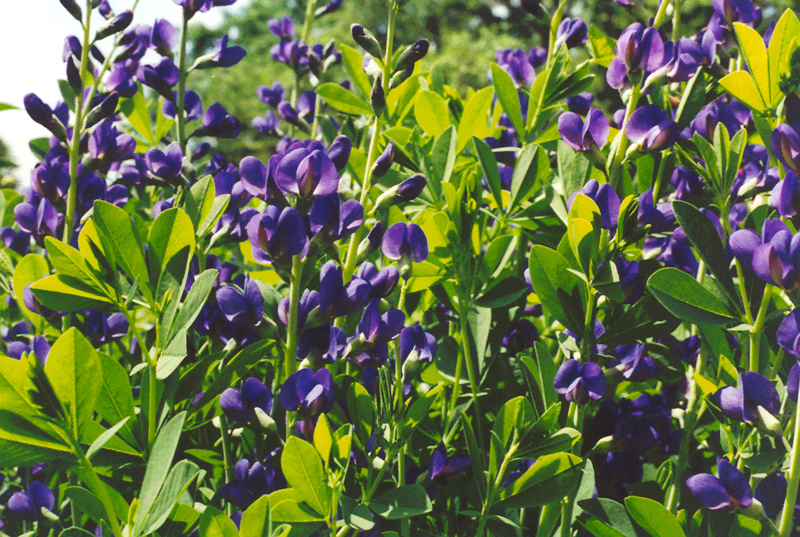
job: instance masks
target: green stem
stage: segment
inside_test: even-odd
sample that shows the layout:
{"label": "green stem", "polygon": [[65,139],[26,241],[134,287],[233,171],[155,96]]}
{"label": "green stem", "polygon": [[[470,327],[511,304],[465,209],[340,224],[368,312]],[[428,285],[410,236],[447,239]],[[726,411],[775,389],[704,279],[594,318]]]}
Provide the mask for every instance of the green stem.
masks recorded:
{"label": "green stem", "polygon": [[[473,404],[474,413],[475,411],[479,446],[483,441],[484,437],[483,435],[482,416],[479,408],[477,379],[472,355],[467,321],[469,308],[464,297],[459,297],[459,319],[460,333],[462,341],[464,360],[466,364],[469,380]],[[456,377],[456,386],[460,385],[460,377]],[[454,392],[454,400],[457,398]],[[459,370],[456,374],[460,374]]]}
{"label": "green stem", "polygon": [[760,307],[752,330],[750,334],[750,360],[749,371],[759,372],[760,346],[761,336],[766,317],[766,312],[771,301],[772,287],[768,284],[765,288]]}
{"label": "green stem", "polygon": [[696,369],[690,367],[688,375],[689,391],[687,397],[687,408],[684,421],[683,433],[681,440],[677,465],[665,504],[668,510],[674,514],[676,513],[680,502],[682,479],[682,475],[688,463],[690,449],[694,430],[699,417],[702,413],[703,404],[702,399],[698,397],[698,388],[694,378],[694,373],[702,375],[705,367],[705,353],[702,349],[699,354]]}
{"label": "green stem", "polygon": [[589,355],[594,332],[594,312],[597,302],[598,296],[590,286],[586,286],[590,297],[585,316],[585,321],[583,338],[581,348],[581,362],[584,363],[588,360]]}
{"label": "green stem", "polygon": [[780,348],[778,352],[777,356],[773,365],[770,371],[769,377],[770,381],[776,379],[778,374],[780,371],[785,354],[784,348]]}
{"label": "green stem", "polygon": [[179,77],[177,89],[176,121],[177,135],[177,141],[183,153],[186,154],[187,141],[185,132],[186,124],[186,117],[184,108],[185,104],[185,94],[186,80],[188,76],[186,68],[187,51],[188,29],[188,22],[189,18],[187,9],[184,8],[182,20],[179,57]]}
{"label": "green stem", "polygon": [[680,37],[680,26],[681,4],[682,0],[673,0],[674,4],[673,9],[673,19],[672,38],[673,42],[677,43]]}
{"label": "green stem", "polygon": [[[232,463],[230,444],[230,439],[229,426],[224,412],[220,414],[220,430],[223,456],[224,472],[226,483],[232,482],[234,477],[234,469]],[[227,505],[228,514],[230,514],[231,506],[229,502]]]}
{"label": "green stem", "polygon": [[287,378],[297,370],[297,347],[298,343],[297,332],[298,311],[300,295],[301,279],[303,265],[302,254],[296,254],[292,260],[292,270],[290,286],[290,292],[289,317],[287,331],[287,341],[285,355],[284,371]]}
{"label": "green stem", "polygon": [[656,29],[660,27],[664,20],[666,12],[666,9],[670,3],[670,0],[662,0],[661,4],[655,17],[652,27]]}
{"label": "green stem", "polygon": [[607,167],[609,170],[609,183],[612,188],[617,189],[620,172],[620,168],[625,156],[627,145],[626,129],[629,118],[636,108],[641,94],[640,84],[634,84],[632,91],[627,107],[623,124],[615,140],[610,157],[610,163]]}
{"label": "green stem", "polygon": [[[73,128],[69,151],[69,163],[70,185],[68,194],[63,236],[63,242],[70,243],[73,234],[77,203],[78,175],[78,166],[80,158],[80,141],[83,135],[84,107],[84,91],[77,91],[77,101],[75,113],[75,122]],[[86,0],[85,21],[83,25],[84,34],[81,55],[79,75],[82,82],[86,79],[88,60],[88,52],[91,47],[90,34],[90,25],[92,10],[92,0]]]}
{"label": "green stem", "polygon": [[158,391],[156,364],[154,360],[148,364],[148,378],[149,382],[148,389],[148,443],[151,449],[155,441],[156,435],[158,396],[157,398]]}
{"label": "green stem", "polygon": [[571,531],[572,503],[569,498],[565,498],[562,502],[561,506],[562,516],[560,536],[563,537],[570,537]]}
{"label": "green stem", "polygon": [[305,19],[300,38],[301,42],[308,42],[308,38],[310,33],[311,22],[313,19],[314,9],[316,0],[308,0],[306,8]]}
{"label": "green stem", "polygon": [[754,321],[752,314],[751,307],[747,291],[743,268],[738,259],[735,259],[735,264],[737,272],[739,288],[746,317],[747,323],[753,327]]}
{"label": "green stem", "polygon": [[106,490],[105,486],[99,478],[95,470],[90,461],[86,456],[78,441],[73,441],[73,450],[85,472],[88,479],[88,484],[102,504],[111,527],[112,532],[115,537],[122,537],[123,534],[111,501]]}
{"label": "green stem", "polygon": [[484,530],[488,515],[490,510],[496,493],[499,489],[503,481],[508,468],[509,463],[513,460],[515,454],[519,446],[516,440],[516,431],[515,433],[515,439],[505,456],[494,482],[487,495],[487,499],[483,505],[476,534],[476,537],[480,537],[484,534]]}
{"label": "green stem", "polygon": [[780,537],[788,537],[792,534],[793,524],[793,518],[798,489],[798,485],[800,485],[800,404],[796,404],[793,442],[790,461],[790,470],[787,477],[788,483],[786,496],[779,526],[780,532]]}

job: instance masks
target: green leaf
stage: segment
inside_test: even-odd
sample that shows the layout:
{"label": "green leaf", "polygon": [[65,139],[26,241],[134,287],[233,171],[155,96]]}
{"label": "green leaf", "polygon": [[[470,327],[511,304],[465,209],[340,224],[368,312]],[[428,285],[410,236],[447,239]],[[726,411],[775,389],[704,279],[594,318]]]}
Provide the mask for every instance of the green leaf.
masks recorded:
{"label": "green leaf", "polygon": [[1,104],[0,102],[0,111],[12,110],[16,110],[19,108],[9,103],[2,102]]}
{"label": "green leaf", "polygon": [[768,56],[770,87],[770,93],[772,97],[771,108],[776,108],[780,102],[781,94],[779,87],[780,77],[789,73],[789,63],[790,55],[797,46],[797,39],[800,34],[800,20],[791,8],[786,10],[776,24],[769,42]]}
{"label": "green leaf", "polygon": [[264,357],[265,349],[272,343],[268,341],[263,341],[248,346],[237,354],[229,361],[224,365],[194,407],[199,410],[204,409],[206,405],[212,401],[234,383],[234,377],[241,375]]}
{"label": "green leaf", "polygon": [[577,456],[567,453],[556,453],[543,456],[511,485],[501,490],[494,505],[510,508],[536,507],[558,501],[571,494],[573,488],[577,486],[582,470],[582,460]]}
{"label": "green leaf", "polygon": [[516,243],[512,234],[504,234],[491,241],[486,249],[483,259],[483,263],[490,278],[496,277],[505,267],[515,252],[515,247]]}
{"label": "green leaf", "polygon": [[159,140],[154,139],[149,107],[147,102],[144,97],[144,92],[140,83],[138,90],[132,98],[124,100],[120,105],[120,109],[127,118],[134,129],[143,136],[150,146],[155,146]]}
{"label": "green leaf", "polygon": [[320,514],[327,515],[331,508],[331,500],[321,460],[318,453],[311,444],[293,436],[289,438],[281,456],[281,468],[290,487],[296,490],[310,507]]}
{"label": "green leaf", "polygon": [[510,190],[510,196],[508,204],[508,212],[511,213],[516,207],[516,206],[525,202],[534,190],[550,172],[550,164],[546,154],[537,144],[532,144],[524,147],[518,155],[512,178]]}
{"label": "green leaf", "polygon": [[50,149],[49,142],[49,138],[43,137],[34,139],[29,142],[29,147],[34,156],[39,160],[44,161],[47,153]]}
{"label": "green leaf", "polygon": [[488,114],[492,103],[493,91],[492,87],[485,87],[471,96],[465,105],[458,127],[458,138],[457,153],[461,153],[464,148],[472,137],[480,138],[485,137],[488,133]]}
{"label": "green leaf", "polygon": [[437,136],[431,151],[431,167],[432,175],[429,185],[436,190],[439,197],[441,190],[441,185],[446,182],[450,181],[455,163],[457,154],[457,138],[455,127],[449,126]]}
{"label": "green leaf", "polygon": [[109,522],[104,506],[98,497],[92,492],[82,487],[76,486],[68,486],[64,491],[64,497],[68,499],[74,504],[83,512],[87,514],[89,518],[98,524],[102,522]]}
{"label": "green leaf", "polygon": [[129,418],[127,417],[104,432],[93,441],[86,453],[87,458],[91,459],[93,455],[105,446],[116,434],[124,425],[125,427]]}
{"label": "green leaf", "polygon": [[199,533],[199,537],[239,537],[239,532],[235,525],[228,515],[217,509],[211,506],[207,506],[203,514],[200,518]]}
{"label": "green leaf", "polygon": [[[770,89],[772,85],[770,79],[770,71],[766,47],[763,39],[757,31],[743,23],[738,22],[734,22],[734,27],[738,40],[739,48],[747,64],[748,69],[754,81],[762,101],[766,104],[767,108],[771,108],[772,98],[770,94]],[[777,80],[775,85],[777,88]]]}
{"label": "green leaf", "polygon": [[[125,369],[115,358],[103,353],[98,353],[102,373],[98,398],[94,408],[104,420],[111,424],[116,424],[135,416],[134,402],[128,373]],[[120,432],[120,437],[132,445],[137,445],[133,431],[127,420]]]}
{"label": "green leaf", "polygon": [[111,303],[105,296],[86,291],[80,287],[80,283],[65,277],[53,275],[42,279],[31,286],[32,293],[45,307],[62,312],[73,312],[88,309],[98,309],[105,312]]}
{"label": "green leaf", "polygon": [[648,279],[647,286],[665,308],[681,320],[694,324],[729,325],[738,321],[728,313],[726,306],[720,300],[688,274],[678,269],[669,267],[658,270]]}
{"label": "green leaf", "polygon": [[211,231],[213,227],[222,216],[227,208],[230,201],[230,194],[225,194],[220,196],[216,196],[213,201],[206,216],[200,222],[196,234],[199,240]]}
{"label": "green leaf", "polygon": [[350,387],[347,398],[347,403],[351,421],[354,425],[356,434],[362,446],[366,446],[373,429],[374,409],[374,403],[373,399],[362,385],[357,382],[353,382]]}
{"label": "green leaf", "polygon": [[541,245],[534,245],[531,251],[529,262],[531,279],[534,290],[545,310],[554,318],[575,333],[581,333],[584,321],[583,308],[583,295],[581,289],[582,282],[575,274],[569,271],[571,267],[566,259],[556,251]]}
{"label": "green leaf", "polygon": [[752,77],[748,72],[742,71],[736,71],[725,76],[718,82],[722,87],[734,97],[753,110],[759,113],[763,113],[768,109]]}
{"label": "green leaf", "polygon": [[177,447],[186,417],[186,412],[181,412],[173,417],[162,429],[158,435],[153,445],[142,483],[137,517],[133,530],[133,536],[140,535],[145,522],[149,517],[157,497],[163,486]]}
{"label": "green leaf", "polygon": [[680,323],[678,319],[665,309],[653,295],[647,294],[629,308],[620,316],[612,321],[611,325],[607,329],[598,339],[598,343],[606,344],[614,346],[632,343],[636,341],[643,341],[651,337],[655,339],[666,337],[671,334]]}
{"label": "green leaf", "polygon": [[558,141],[557,156],[558,172],[563,182],[565,199],[569,199],[573,194],[582,188],[588,178],[592,168],[587,158],[574,150],[562,141]]}
{"label": "green leaf", "polygon": [[685,537],[685,533],[676,519],[662,504],[651,499],[647,498],[632,496],[628,496],[625,500],[625,505],[632,518],[650,534],[654,537]]}
{"label": "green leaf", "polygon": [[340,504],[344,521],[346,525],[355,529],[365,531],[371,530],[374,526],[374,519],[372,513],[366,505],[350,498],[346,496],[342,496],[340,500]]}
{"label": "green leaf", "polygon": [[524,280],[516,276],[511,276],[497,282],[479,297],[474,301],[477,306],[488,308],[499,308],[507,306],[529,292],[527,285]]}
{"label": "green leaf", "polygon": [[86,427],[86,423],[92,419],[101,386],[95,381],[102,376],[100,361],[93,347],[77,329],[73,327],[63,334],[52,346],[44,369],[59,400],[67,411],[75,439],[80,437],[80,433]]}
{"label": "green leaf", "polygon": [[172,467],[143,525],[143,534],[148,535],[159,529],[167,520],[170,514],[181,497],[195,479],[204,472],[197,465],[190,461],[182,460]]}
{"label": "green leaf", "polygon": [[408,518],[430,512],[432,509],[432,504],[424,488],[419,485],[405,485],[388,491],[378,496],[369,502],[370,509],[376,514],[388,520],[392,520]]}
{"label": "green leaf", "polygon": [[156,370],[156,375],[159,380],[163,380],[169,377],[180,365],[184,359],[188,356],[187,343],[187,336],[186,329],[181,328],[158,359]]}
{"label": "green leaf", "polygon": [[412,402],[407,403],[406,416],[402,431],[402,438],[406,439],[410,436],[418,425],[427,417],[431,407],[444,388],[442,384],[428,391],[424,396],[423,396]]}
{"label": "green leaf", "polygon": [[622,504],[610,499],[604,498],[582,500],[578,504],[585,512],[593,517],[584,523],[585,527],[599,537],[603,536],[616,537],[638,537],[633,522]]}
{"label": "green leaf", "polygon": [[42,257],[31,253],[24,256],[17,265],[12,278],[12,284],[14,291],[16,301],[23,313],[33,325],[35,334],[41,334],[44,326],[45,320],[37,314],[24,306],[23,295],[24,288],[28,285],[41,280],[49,274],[50,270],[46,260]]}
{"label": "green leaf", "polygon": [[451,123],[449,110],[445,101],[442,97],[433,91],[426,90],[419,92],[416,103],[414,107],[414,114],[417,122],[421,129],[427,134],[435,137],[442,133]]}
{"label": "green leaf", "polygon": [[591,25],[588,32],[588,46],[594,62],[607,69],[615,56],[614,49],[617,41],[607,36],[596,25]]}
{"label": "green leaf", "polygon": [[[155,290],[155,296],[157,300],[161,301],[168,289],[173,289],[173,293],[179,294],[183,290],[189,267],[189,262],[194,252],[195,244],[194,228],[189,217],[182,209],[174,208],[161,212],[150,228],[148,239],[150,268],[151,273],[157,275]],[[173,303],[177,304],[177,298],[173,297]]]}
{"label": "green leaf", "polygon": [[[363,58],[362,54],[346,44],[341,44],[337,46],[342,51],[343,64],[348,75],[363,98],[369,99],[371,92],[371,84],[368,76],[363,69]],[[370,114],[372,113],[370,108]]]}
{"label": "green leaf", "polygon": [[198,229],[199,224],[204,221],[210,211],[216,196],[216,190],[212,175],[206,175],[197,181],[189,190],[186,195],[184,207],[195,229]]}
{"label": "green leaf", "polygon": [[330,424],[324,413],[319,418],[316,426],[314,430],[313,438],[314,446],[322,459],[323,463],[327,466],[333,444],[333,436]]}
{"label": "green leaf", "polygon": [[173,325],[167,331],[166,327],[161,327],[162,333],[168,333],[162,339],[161,345],[168,344],[176,332],[189,329],[199,314],[213,288],[219,273],[216,269],[207,269],[196,277],[178,313],[175,318]]}
{"label": "green leaf", "polygon": [[344,113],[356,115],[373,115],[372,107],[366,102],[341,86],[335,83],[327,83],[317,87],[317,94],[321,97],[333,108]]}
{"label": "green leaf", "polygon": [[702,68],[687,82],[678,107],[676,112],[675,119],[679,129],[682,130],[697,117],[698,114],[706,104],[706,86],[708,81],[708,77]]}
{"label": "green leaf", "polygon": [[270,514],[272,521],[292,523],[313,522],[324,520],[325,517],[313,511],[305,502],[306,498],[296,490],[292,488],[285,488],[269,494]]}
{"label": "green leaf", "polygon": [[523,121],[518,91],[510,75],[498,65],[494,61],[491,65],[492,80],[495,93],[503,109],[506,113],[521,139],[528,139],[525,135],[525,125]]}
{"label": "green leaf", "polygon": [[242,516],[240,524],[240,537],[270,537],[269,533],[270,527],[270,512],[269,495],[264,495],[259,498],[246,509]]}
{"label": "green leaf", "polygon": [[490,147],[481,138],[473,137],[473,142],[477,156],[491,193],[498,207],[501,211],[503,207],[498,163],[494,154]]}
{"label": "green leaf", "polygon": [[709,268],[714,276],[715,280],[732,305],[736,305],[736,292],[730,272],[724,247],[714,226],[706,215],[692,205],[684,201],[677,200],[672,203],[673,211],[678,222],[700,257]]}
{"label": "green leaf", "polygon": [[[65,432],[58,433],[59,430],[52,426],[35,424],[27,417],[5,410],[0,410],[0,465],[7,468],[32,465],[45,460],[54,460],[63,458],[72,452],[71,448],[62,437]],[[37,423],[41,423],[41,420],[37,419]],[[47,427],[46,431],[41,427]]]}
{"label": "green leaf", "polygon": [[[93,534],[81,528],[77,527],[71,527],[63,530],[59,533],[59,537],[93,537]],[[33,531],[20,537],[26,537],[24,536],[32,537]]]}
{"label": "green leaf", "polygon": [[106,254],[111,256],[131,280],[139,278],[140,286],[144,295],[148,302],[152,301],[152,296],[149,292],[148,284],[150,281],[148,271],[143,252],[143,245],[137,229],[132,223],[130,215],[121,208],[101,200],[97,200],[94,204],[93,213],[93,221]]}

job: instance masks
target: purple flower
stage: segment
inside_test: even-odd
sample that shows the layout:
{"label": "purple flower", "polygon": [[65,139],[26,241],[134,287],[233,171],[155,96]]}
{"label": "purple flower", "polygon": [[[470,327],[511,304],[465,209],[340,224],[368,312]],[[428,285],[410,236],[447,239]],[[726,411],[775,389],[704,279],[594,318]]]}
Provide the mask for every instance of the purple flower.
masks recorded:
{"label": "purple flower", "polygon": [[666,77],[673,82],[685,82],[691,79],[696,73],[699,67],[709,61],[703,48],[696,41],[686,38],[681,38],[675,46],[670,42],[665,43],[665,58],[667,62],[663,69]]}
{"label": "purple flower", "polygon": [[[782,473],[774,473],[767,476],[759,482],[755,494],[755,499],[761,503],[764,509],[765,514],[771,519],[775,519],[783,508],[787,491],[787,481],[785,477]],[[795,519],[797,516],[797,505],[795,505]]]}
{"label": "purple flower", "polygon": [[174,142],[168,146],[164,152],[158,149],[150,149],[145,155],[145,162],[150,174],[155,177],[171,183],[175,182],[182,170],[183,154],[178,143]]}
{"label": "purple flower", "polygon": [[428,245],[427,240],[423,231],[418,225],[412,223],[407,225],[401,221],[392,225],[384,234],[382,242],[382,251],[385,256],[393,260],[399,260],[402,258],[408,258],[412,261],[418,263],[424,261],[428,256]]}
{"label": "purple flower", "polygon": [[556,48],[560,47],[562,44],[566,44],[567,48],[570,49],[584,44],[588,36],[588,28],[585,22],[579,18],[564,18],[559,25],[557,31]]}
{"label": "purple flower", "polygon": [[386,297],[393,292],[399,282],[399,270],[393,265],[386,265],[379,272],[371,262],[364,262],[355,273],[355,276],[370,283],[371,289],[369,299],[378,299]]}
{"label": "purple flower", "polygon": [[624,64],[628,72],[634,72],[642,69],[648,72],[654,71],[663,65],[664,53],[664,43],[657,29],[651,28],[645,28],[639,23],[634,23],[623,31],[615,46],[615,60]]}
{"label": "purple flower", "polygon": [[89,138],[88,148],[90,156],[106,164],[118,162],[131,158],[134,154],[136,143],[135,139],[131,136],[127,134],[119,132],[111,120],[108,120],[101,123],[95,128]]}
{"label": "purple flower", "polygon": [[800,308],[796,308],[789,313],[782,321],[777,331],[776,338],[780,347],[800,361]]}
{"label": "purple flower", "polygon": [[69,166],[67,162],[50,161],[46,160],[36,165],[31,176],[31,186],[34,193],[53,202],[65,196],[69,188]]}
{"label": "purple flower", "polygon": [[[184,99],[184,109],[186,117],[189,121],[194,121],[200,119],[203,115],[203,107],[202,102],[198,94],[193,91],[186,91]],[[162,106],[162,111],[165,116],[169,118],[175,118],[177,114],[176,106],[177,100],[177,91],[173,100],[165,100]]]}
{"label": "purple flower", "polygon": [[379,309],[379,300],[373,299],[368,304],[364,311],[354,337],[365,343],[375,346],[385,344],[398,337],[403,327],[405,316],[402,311],[396,309],[392,309],[381,315]]}
{"label": "purple flower", "polygon": [[796,123],[792,125],[784,124],[778,125],[772,134],[770,140],[772,152],[778,160],[795,173],[800,173],[800,133],[800,124]]}
{"label": "purple flower", "polygon": [[758,26],[762,17],[761,9],[755,7],[750,0],[713,0],[712,5],[716,15],[717,15],[730,26],[734,22],[740,22],[754,26]]}
{"label": "purple flower", "polygon": [[496,51],[496,61],[499,66],[510,75],[515,84],[518,88],[525,84],[529,86],[533,84],[536,74],[534,68],[525,52],[521,49],[506,49]]}
{"label": "purple flower", "polygon": [[351,235],[361,226],[364,216],[363,206],[357,200],[348,200],[341,204],[338,193],[329,195],[316,197],[309,212],[310,230],[325,243],[343,239]]}
{"label": "purple flower", "polygon": [[471,462],[470,457],[466,454],[461,454],[457,453],[451,456],[447,456],[447,450],[443,442],[440,442],[432,454],[428,469],[428,479],[435,483],[445,483],[447,479],[462,472],[466,471],[469,467]]}
{"label": "purple flower", "polygon": [[178,45],[179,39],[178,32],[170,22],[165,19],[157,19],[154,23],[150,39],[151,46],[162,56],[172,58],[172,51]]}
{"label": "purple flower", "polygon": [[193,132],[191,136],[210,136],[220,138],[233,138],[237,137],[241,130],[241,125],[237,118],[229,114],[221,104],[215,103],[208,108],[202,118],[202,126]]}
{"label": "purple flower", "polygon": [[355,277],[345,286],[343,282],[343,269],[332,260],[324,264],[320,271],[319,307],[323,312],[331,317],[339,317],[347,315],[361,308],[370,296],[371,286],[367,281]]}
{"label": "purple flower", "polygon": [[171,59],[164,58],[154,67],[147,65],[141,66],[137,74],[139,81],[155,90],[166,99],[171,100],[174,98],[174,92],[172,88],[178,83],[179,77],[179,72],[177,67]]}
{"label": "purple flower", "polygon": [[241,61],[246,55],[245,49],[239,46],[228,47],[228,35],[224,34],[220,39],[210,53],[200,57],[196,61],[194,65],[194,69],[201,69],[217,67],[227,68],[235,65]]}
{"label": "purple flower", "polygon": [[641,344],[618,346],[614,353],[619,357],[624,378],[632,382],[644,382],[655,377],[657,370],[656,362],[653,358],[645,354],[645,345]]}
{"label": "purple flower", "polygon": [[609,122],[601,110],[590,107],[584,120],[575,112],[565,112],[559,117],[558,130],[564,142],[578,152],[598,152],[606,143],[609,132]]}
{"label": "purple flower", "polygon": [[268,28],[273,35],[283,40],[289,41],[295,36],[295,27],[293,22],[288,16],[284,16],[281,20],[273,19],[269,20],[267,24]]}
{"label": "purple flower", "polygon": [[306,418],[329,412],[333,409],[334,399],[333,379],[329,370],[322,368],[315,374],[312,370],[305,368],[294,373],[286,380],[281,389],[279,399],[281,406],[287,411],[296,411],[301,417]]}
{"label": "purple flower", "polygon": [[710,399],[720,409],[726,417],[740,422],[751,423],[759,420],[758,407],[761,407],[771,414],[776,415],[780,407],[780,402],[777,391],[772,383],[762,375],[754,372],[748,372],[744,375],[740,374],[740,388],[726,387],[722,388],[713,394]]}
{"label": "purple flower", "polygon": [[260,262],[269,263],[275,260],[279,261],[290,258],[302,252],[308,243],[304,222],[298,212],[293,207],[286,207],[282,209],[276,205],[270,205],[263,213],[252,218],[246,226],[248,238],[252,246],[255,259]]}
{"label": "purple flower", "polygon": [[424,331],[421,325],[418,323],[412,327],[407,327],[402,330],[399,337],[400,343],[400,351],[401,361],[405,363],[406,361],[417,362],[431,363],[436,352],[437,348],[437,342],[434,336]]}
{"label": "purple flower", "polygon": [[778,212],[782,218],[790,218],[796,215],[800,206],[800,183],[796,174],[792,171],[787,170],[784,179],[779,182],[771,192],[770,203]]}
{"label": "purple flower", "polygon": [[758,277],[766,283],[788,290],[792,290],[799,284],[798,271],[800,264],[800,234],[793,236],[788,227],[781,221],[777,219],[766,219],[763,225],[762,236],[760,240],[754,231],[745,229],[735,232],[731,237],[731,247],[736,258],[746,266],[751,266]]}
{"label": "purple flower", "polygon": [[346,136],[342,135],[338,135],[332,142],[327,151],[328,156],[334,164],[338,172],[341,172],[346,166],[348,162],[352,148],[352,141]]}
{"label": "purple flower", "polygon": [[614,190],[609,184],[605,183],[601,185],[594,179],[590,179],[582,189],[572,195],[567,203],[568,210],[571,207],[577,194],[584,194],[595,202],[598,206],[601,216],[601,227],[604,229],[613,229],[617,227],[619,215],[620,203],[619,197]]}
{"label": "purple flower", "polygon": [[268,387],[256,378],[249,378],[241,383],[241,389],[228,388],[220,395],[220,406],[226,417],[236,422],[243,423],[254,423],[257,419],[255,412],[256,407],[268,414],[272,411],[273,401],[273,395]]}
{"label": "purple flower", "polygon": [[520,319],[511,323],[508,330],[501,343],[505,347],[510,355],[515,355],[524,350],[533,347],[534,343],[539,340],[539,335],[537,330],[533,323],[526,319]]}
{"label": "purple flower", "polygon": [[277,108],[278,104],[283,101],[285,92],[284,88],[280,82],[274,82],[271,88],[266,86],[259,86],[257,89],[258,98],[265,104],[273,108]]}
{"label": "purple flower", "polygon": [[21,203],[16,206],[14,210],[15,220],[21,230],[30,234],[39,240],[45,236],[59,236],[59,229],[63,223],[64,219],[64,215],[58,212],[48,200],[43,198],[36,205],[26,202]]}
{"label": "purple flower", "polygon": [[672,145],[678,137],[677,123],[669,118],[667,111],[663,111],[656,105],[645,105],[632,113],[625,127],[626,135],[631,142],[638,145],[640,151],[645,152],[659,151]]}
{"label": "purple flower", "polygon": [[242,186],[248,193],[255,197],[264,201],[268,201],[276,198],[279,191],[272,174],[276,162],[279,157],[273,155],[270,159],[268,168],[256,157],[249,156],[242,159],[239,166],[239,173]]}
{"label": "purple flower", "polygon": [[250,327],[255,327],[260,325],[264,312],[264,300],[260,290],[255,280],[248,278],[244,285],[244,293],[231,286],[221,287],[216,292],[216,298],[220,309],[229,322]]}
{"label": "purple flower", "polygon": [[117,313],[109,315],[92,310],[86,315],[85,322],[85,328],[86,334],[91,341],[96,344],[107,344],[121,339],[127,334],[129,326],[127,319],[123,313]]}
{"label": "purple flower", "polygon": [[268,111],[265,117],[256,117],[251,120],[251,124],[253,127],[259,134],[273,136],[278,136],[279,132],[280,123],[278,118],[272,111]]}
{"label": "purple flower", "polygon": [[303,331],[299,338],[297,350],[297,360],[309,360],[311,363],[320,362],[327,364],[332,364],[342,357],[346,348],[347,342],[347,337],[343,330],[334,326],[330,323],[325,323],[320,326]]}
{"label": "purple flower", "polygon": [[263,463],[255,462],[251,465],[247,459],[241,459],[234,465],[234,480],[224,485],[220,490],[220,496],[226,501],[235,505],[244,512],[254,501],[264,495],[286,487],[285,479],[282,474],[278,465],[273,464],[273,459],[277,452],[273,452]]}
{"label": "purple flower", "polygon": [[275,179],[278,187],[286,193],[293,193],[302,198],[307,199],[313,196],[329,195],[337,192],[340,177],[332,160],[321,150],[310,150],[300,147],[286,154],[280,161],[275,170]]}
{"label": "purple flower", "polygon": [[588,362],[582,365],[577,359],[571,359],[564,362],[559,368],[554,378],[554,387],[556,392],[565,396],[567,401],[579,404],[585,404],[589,399],[598,400],[605,394],[606,387],[604,374],[602,368],[594,362]]}
{"label": "purple flower", "polygon": [[717,470],[719,478],[708,474],[698,474],[689,478],[685,483],[694,495],[706,508],[714,510],[743,507],[748,507],[752,504],[753,494],[749,482],[742,472],[722,458],[717,458]]}
{"label": "purple flower", "polygon": [[566,98],[565,101],[569,111],[584,116],[588,114],[594,101],[594,96],[588,92],[582,92],[574,96]]}
{"label": "purple flower", "polygon": [[13,494],[8,501],[7,506],[7,510],[14,516],[19,519],[32,522],[39,521],[44,519],[42,509],[46,509],[51,512],[55,507],[55,497],[51,489],[44,484],[38,481],[33,481],[28,485],[27,492],[18,491]]}

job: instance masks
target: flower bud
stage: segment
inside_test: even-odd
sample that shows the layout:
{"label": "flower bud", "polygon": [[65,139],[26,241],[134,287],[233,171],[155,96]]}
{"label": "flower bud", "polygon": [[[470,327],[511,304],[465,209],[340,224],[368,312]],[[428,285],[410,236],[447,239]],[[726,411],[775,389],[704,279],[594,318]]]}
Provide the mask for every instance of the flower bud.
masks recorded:
{"label": "flower bud", "polygon": [[358,45],[368,53],[377,58],[381,58],[383,55],[381,46],[376,37],[363,27],[357,24],[353,24],[351,27],[351,33],[354,40]]}
{"label": "flower bud", "polygon": [[82,11],[80,7],[75,0],[59,0],[61,4],[78,22],[82,22]]}
{"label": "flower bud", "polygon": [[390,90],[395,88],[404,82],[413,74],[414,70],[414,66],[412,65],[407,68],[393,75],[390,80],[389,87]]}
{"label": "flower bud", "polygon": [[390,141],[381,155],[375,161],[372,172],[373,177],[377,177],[378,178],[383,177],[390,168],[394,161],[395,149],[394,141]]}
{"label": "flower bud", "polygon": [[112,91],[106,98],[88,112],[86,120],[86,127],[88,128],[110,117],[115,113],[119,100],[119,95],[116,91]]}
{"label": "flower bud", "polygon": [[80,63],[77,57],[73,53],[68,59],[66,65],[67,80],[70,86],[75,92],[79,92],[82,90],[83,84],[80,74]]}
{"label": "flower bud", "polygon": [[414,66],[415,63],[425,57],[429,49],[429,41],[425,39],[421,39],[405,49],[398,59],[395,68],[395,72],[401,71]]}
{"label": "flower bud", "polygon": [[266,431],[273,432],[277,432],[277,426],[273,418],[262,409],[257,406],[253,408],[253,410],[256,418],[260,426]]}
{"label": "flower bud", "polygon": [[33,120],[46,128],[57,138],[63,142],[67,141],[67,134],[66,129],[54,114],[51,108],[42,101],[37,95],[30,93],[24,97],[24,104],[26,111]]}
{"label": "flower bud", "polygon": [[383,225],[379,222],[377,222],[367,235],[358,246],[357,253],[357,262],[360,262],[367,257],[380,248],[384,232]]}
{"label": "flower bud", "polygon": [[97,30],[94,41],[99,41],[105,38],[123,31],[130,25],[133,19],[133,12],[130,10],[126,10],[107,22]]}
{"label": "flower bud", "polygon": [[417,174],[404,181],[398,186],[396,194],[395,193],[394,203],[398,203],[410,201],[417,198],[421,194],[427,184],[425,176],[421,174]]}
{"label": "flower bud", "polygon": [[385,110],[386,104],[385,95],[382,84],[382,76],[380,75],[376,77],[372,90],[370,99],[372,108],[376,116],[380,117]]}

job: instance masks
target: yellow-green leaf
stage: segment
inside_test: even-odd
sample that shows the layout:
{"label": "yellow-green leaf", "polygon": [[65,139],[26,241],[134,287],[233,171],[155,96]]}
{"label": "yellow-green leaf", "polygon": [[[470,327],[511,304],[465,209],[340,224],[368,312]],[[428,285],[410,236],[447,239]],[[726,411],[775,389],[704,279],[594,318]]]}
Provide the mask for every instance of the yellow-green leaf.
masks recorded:
{"label": "yellow-green leaf", "polygon": [[432,91],[427,90],[419,93],[414,109],[414,114],[418,124],[426,134],[433,136],[437,136],[448,127],[452,124],[450,118],[448,107],[444,99],[436,93]]}

